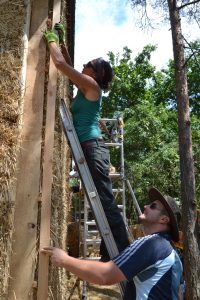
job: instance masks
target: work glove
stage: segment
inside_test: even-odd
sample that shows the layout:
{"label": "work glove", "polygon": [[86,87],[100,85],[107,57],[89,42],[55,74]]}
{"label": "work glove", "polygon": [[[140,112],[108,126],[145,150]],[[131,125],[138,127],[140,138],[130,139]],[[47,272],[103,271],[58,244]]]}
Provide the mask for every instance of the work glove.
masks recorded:
{"label": "work glove", "polygon": [[59,38],[59,42],[60,44],[64,44],[65,42],[65,32],[64,25],[61,23],[55,23],[54,28],[54,29],[58,31]]}
{"label": "work glove", "polygon": [[43,37],[48,44],[52,42],[54,42],[58,43],[59,41],[59,39],[55,32],[52,31],[52,30],[48,30],[43,33]]}

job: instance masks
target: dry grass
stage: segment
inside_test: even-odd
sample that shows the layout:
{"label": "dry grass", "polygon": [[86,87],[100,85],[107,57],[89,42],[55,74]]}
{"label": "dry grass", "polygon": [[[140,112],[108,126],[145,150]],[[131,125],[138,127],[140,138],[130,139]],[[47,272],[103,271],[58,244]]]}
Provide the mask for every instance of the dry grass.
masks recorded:
{"label": "dry grass", "polygon": [[16,158],[18,145],[18,140],[19,132],[18,128],[19,110],[20,92],[19,71],[20,63],[19,59],[15,59],[11,53],[1,54],[1,63],[2,65],[0,73],[0,87],[1,85],[0,94],[1,103],[0,116],[0,175],[1,197],[6,193],[9,187],[14,179],[14,172],[16,165]]}
{"label": "dry grass", "polygon": [[[56,119],[54,141],[54,152],[53,175],[52,198],[52,207],[51,230],[51,234],[52,242],[54,245],[66,250],[67,250],[68,246],[67,238],[68,232],[67,233],[68,224],[71,220],[71,198],[68,181],[69,181],[69,173],[71,158],[71,153],[68,146],[62,130],[60,119],[58,112],[58,106],[56,112]],[[74,287],[76,280],[68,273],[64,269],[52,268],[50,270],[49,291],[49,295],[50,299],[66,300],[69,296],[72,290],[77,293],[77,289]],[[57,100],[57,105],[59,102]]]}
{"label": "dry grass", "polygon": [[21,93],[20,79],[21,65],[21,57],[22,35],[24,19],[24,1],[17,0],[19,1],[4,1],[0,6],[0,61],[1,65],[0,72],[0,238],[0,298],[3,299],[6,294],[9,274],[9,258],[11,250],[11,244],[13,225],[13,217],[15,174],[17,162],[17,153],[19,145],[19,125]]}

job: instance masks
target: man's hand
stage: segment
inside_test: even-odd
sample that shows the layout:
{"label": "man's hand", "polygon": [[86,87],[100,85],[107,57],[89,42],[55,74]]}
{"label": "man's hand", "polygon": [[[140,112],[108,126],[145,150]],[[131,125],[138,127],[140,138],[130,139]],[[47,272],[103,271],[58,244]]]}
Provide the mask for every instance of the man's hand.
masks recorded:
{"label": "man's hand", "polygon": [[52,247],[44,247],[41,251],[41,253],[43,253],[49,256],[51,260],[52,264],[58,267],[64,267],[64,265],[68,257],[68,254],[64,251],[58,248]]}
{"label": "man's hand", "polygon": [[43,37],[48,44],[52,42],[54,42],[58,43],[59,41],[59,39],[55,32],[52,31],[52,30],[48,30],[43,33]]}
{"label": "man's hand", "polygon": [[65,42],[65,32],[64,25],[61,23],[56,23],[54,27],[54,29],[58,31],[59,38],[59,42],[60,44],[64,44]]}

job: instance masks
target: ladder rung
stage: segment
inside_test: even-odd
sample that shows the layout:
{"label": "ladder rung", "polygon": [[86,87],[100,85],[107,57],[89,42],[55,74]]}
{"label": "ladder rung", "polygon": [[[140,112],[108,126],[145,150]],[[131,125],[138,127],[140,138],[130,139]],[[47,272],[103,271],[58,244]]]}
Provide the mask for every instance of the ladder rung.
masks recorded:
{"label": "ladder rung", "polygon": [[113,192],[123,192],[123,189],[112,189]]}
{"label": "ladder rung", "polygon": [[117,142],[106,142],[105,144],[108,146],[112,146],[117,147],[121,146],[124,144]]}
{"label": "ladder rung", "polygon": [[[82,209],[81,214],[84,215],[84,210],[83,211]],[[89,211],[89,208],[88,209]],[[91,210],[91,209],[90,208],[90,210]]]}
{"label": "ladder rung", "polygon": [[119,120],[116,118],[102,118],[101,120],[106,122],[113,121],[117,122]]}
{"label": "ladder rung", "polygon": [[118,205],[118,209],[119,208],[123,209],[123,205]]}
{"label": "ladder rung", "polygon": [[101,257],[94,257],[90,256],[90,257],[83,258],[86,260],[95,260],[99,261]]}
{"label": "ladder rung", "polygon": [[88,221],[87,220],[86,225],[96,225],[96,224],[95,220],[91,220],[93,221]]}
{"label": "ladder rung", "polygon": [[[87,209],[87,211],[92,212],[92,210],[89,206]],[[85,213],[84,210],[81,210],[81,214],[85,215],[83,214]]]}
{"label": "ladder rung", "polygon": [[98,244],[101,243],[101,239],[88,239],[84,240],[86,241],[86,243],[90,244],[89,243],[93,244],[98,243]]}
{"label": "ladder rung", "polygon": [[90,230],[86,233],[91,234],[98,234],[100,232],[97,230]]}
{"label": "ladder rung", "polygon": [[108,175],[112,178],[117,177],[121,177],[123,175],[120,173],[111,173]]}

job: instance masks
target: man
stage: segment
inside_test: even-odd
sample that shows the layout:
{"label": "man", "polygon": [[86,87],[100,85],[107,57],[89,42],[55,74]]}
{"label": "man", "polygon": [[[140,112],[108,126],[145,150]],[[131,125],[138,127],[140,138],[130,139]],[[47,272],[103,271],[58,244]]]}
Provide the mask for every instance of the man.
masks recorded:
{"label": "man", "polygon": [[171,240],[178,241],[179,237],[178,223],[180,222],[180,211],[174,199],[169,196],[164,196],[155,188],[151,188],[149,191],[150,204],[144,206],[144,212],[139,217],[144,227],[145,236],[136,240],[126,249],[110,261],[105,263],[101,262],[76,259],[67,255],[63,250],[51,247],[46,247],[41,251],[51,257],[51,261],[55,266],[62,267],[78,276],[83,280],[93,283],[103,285],[109,285],[121,282],[127,280],[126,289],[124,297],[125,300],[143,300],[147,299],[156,300],[179,300],[178,295],[182,271],[182,265],[178,255],[170,242]]}

